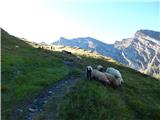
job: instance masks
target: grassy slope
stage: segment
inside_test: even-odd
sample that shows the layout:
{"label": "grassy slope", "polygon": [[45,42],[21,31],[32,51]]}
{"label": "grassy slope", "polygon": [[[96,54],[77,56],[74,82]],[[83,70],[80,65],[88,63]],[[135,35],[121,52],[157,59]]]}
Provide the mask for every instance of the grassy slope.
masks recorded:
{"label": "grassy slope", "polygon": [[[68,72],[68,70],[64,64],[62,59],[57,57],[59,53],[52,53],[48,51],[42,49],[38,49],[34,48],[28,44],[21,40],[15,37],[10,35],[4,31],[2,29],[1,40],[1,70],[2,78],[1,82],[2,102],[2,118],[3,120],[8,119],[6,120],[10,119],[11,113],[13,107],[22,103],[28,100],[28,99],[39,91],[48,86],[55,83],[58,80],[63,78]],[[20,47],[15,47],[18,46]],[[57,54],[56,56],[54,55]]]}
{"label": "grassy slope", "polygon": [[94,65],[101,64],[106,67],[111,66],[115,67],[115,68],[119,69],[123,76],[123,78],[125,82],[120,88],[116,89],[114,89],[108,86],[106,87],[101,84],[101,83],[94,81],[83,80],[76,85],[72,90],[65,98],[63,102],[61,103],[59,111],[60,111],[59,116],[60,120],[71,120],[69,119],[76,120],[159,120],[160,118],[160,81],[131,69],[119,65],[113,64],[111,64],[102,60],[92,60],[86,59],[86,64]]}
{"label": "grassy slope", "polygon": [[[116,64],[115,61],[104,59],[100,56],[94,56],[86,57],[89,56],[81,52],[83,59],[81,62],[82,68],[78,68],[84,71],[86,65],[91,65],[95,68],[99,64],[103,65],[105,68],[110,67],[114,67],[120,70],[121,73],[125,82],[120,88],[114,89],[108,86],[107,87],[98,82],[93,80],[89,81],[85,79],[79,82],[72,88],[70,93],[66,95],[66,97],[59,104],[59,111],[58,115],[60,120],[159,120],[160,118],[160,81],[156,80],[156,79],[149,76],[141,73],[129,68]],[[50,102],[46,107],[44,112],[40,113],[36,120],[44,120],[42,119],[53,120],[52,115],[54,108],[54,103]]]}
{"label": "grassy slope", "polygon": [[[155,119],[160,120],[160,82],[153,78],[126,67],[120,66],[110,59],[105,59],[100,56],[96,56],[95,54],[83,53],[82,50],[74,50],[75,54],[81,54],[83,58],[82,61],[77,61],[75,57],[68,57],[62,53],[52,52],[53,54],[49,55],[46,51],[35,49],[28,45],[19,41],[13,42],[7,40],[16,38],[10,37],[12,38],[3,38],[2,45],[2,114],[10,113],[5,111],[10,110],[8,106],[18,102],[29,97],[17,94],[16,91],[27,83],[27,86],[39,90],[37,87],[41,86],[42,88],[45,87],[45,83],[41,82],[42,76],[47,79],[51,75],[55,77],[59,75],[49,74],[51,70],[55,69],[49,69],[53,63],[51,59],[53,59],[57,64],[53,65],[52,68],[58,64],[62,67],[63,65],[61,59],[68,59],[73,60],[80,64],[78,68],[74,67],[72,73],[72,74],[77,75],[81,69],[84,71],[86,65],[91,65],[94,67],[99,64],[103,65],[105,68],[111,66],[119,69],[123,76],[125,83],[120,88],[116,89],[109,87],[105,87],[100,83],[96,81],[91,81],[83,80],[78,83],[73,87],[71,91],[59,105],[59,119],[62,120],[126,120],[140,120],[144,119],[149,120]],[[45,113],[40,113],[41,117],[37,117],[39,120],[45,118],[52,119],[52,112],[54,108],[53,103],[49,102],[45,109]],[[30,89],[26,89],[25,92],[31,94],[35,90]],[[23,49],[14,47],[18,44],[21,46],[27,46]],[[18,75],[23,76],[22,79],[16,79]],[[31,76],[30,82],[26,78],[30,77]],[[34,79],[36,76],[36,85]],[[46,72],[43,71],[47,68]],[[59,74],[56,71],[55,74]],[[22,90],[19,90],[21,94]],[[23,83],[21,80],[24,80]],[[16,60],[17,62],[13,62]],[[4,62],[9,61],[6,63]],[[54,83],[54,81],[51,82]],[[31,86],[34,85],[34,87]]]}

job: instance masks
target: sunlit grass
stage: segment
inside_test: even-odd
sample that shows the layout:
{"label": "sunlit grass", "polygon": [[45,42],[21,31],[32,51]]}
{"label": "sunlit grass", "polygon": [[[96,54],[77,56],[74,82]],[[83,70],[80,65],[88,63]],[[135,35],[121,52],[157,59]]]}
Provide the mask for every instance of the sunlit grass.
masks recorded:
{"label": "sunlit grass", "polygon": [[49,52],[41,49],[37,49],[32,47],[24,42],[15,37],[11,36],[4,32],[2,32],[2,48],[1,63],[2,83],[1,87],[2,97],[1,95],[2,101],[2,119],[11,119],[12,109],[15,106],[17,106],[24,102],[28,100],[33,96],[48,86],[52,85],[58,81],[59,80],[63,78],[68,74],[68,70],[66,66],[64,65],[63,60],[55,56]]}

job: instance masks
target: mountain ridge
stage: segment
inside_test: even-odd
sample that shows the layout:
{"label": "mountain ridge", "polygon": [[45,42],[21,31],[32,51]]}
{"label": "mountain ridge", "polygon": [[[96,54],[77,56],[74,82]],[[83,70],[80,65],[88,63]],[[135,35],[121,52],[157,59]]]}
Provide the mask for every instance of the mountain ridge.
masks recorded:
{"label": "mountain ridge", "polygon": [[160,64],[160,32],[155,31],[151,30],[141,29],[136,32],[132,38],[127,38],[123,39],[120,41],[115,41],[115,43],[113,44],[108,44],[98,40],[91,37],[84,37],[69,39],[62,37],[57,41],[52,43],[55,44],[56,44],[68,46],[79,47],[83,49],[90,50],[88,51],[96,52],[105,56],[110,57],[117,61],[118,62],[128,66],[132,68],[137,70],[155,77],[160,76],[160,66],[157,64]]}

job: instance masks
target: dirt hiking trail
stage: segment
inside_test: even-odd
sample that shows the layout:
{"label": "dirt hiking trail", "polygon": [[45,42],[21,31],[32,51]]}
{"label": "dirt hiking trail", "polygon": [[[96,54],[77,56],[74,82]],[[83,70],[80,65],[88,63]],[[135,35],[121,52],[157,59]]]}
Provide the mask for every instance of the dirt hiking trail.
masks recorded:
{"label": "dirt hiking trail", "polygon": [[[25,104],[19,108],[16,108],[16,114],[23,117],[24,120],[34,120],[34,117],[39,113],[44,111],[44,107],[48,102],[52,101],[53,104],[54,102],[55,109],[53,109],[52,118],[52,120],[56,120],[58,111],[57,110],[58,108],[57,103],[61,100],[62,100],[65,95],[70,91],[70,89],[75,83],[83,78],[82,75],[81,75],[77,77],[73,77],[71,74],[71,70],[73,66],[73,62],[71,61],[64,61],[64,63],[67,67],[69,71],[68,75],[64,78],[65,79],[60,80],[52,86],[51,86],[40,92],[40,93],[30,100]],[[44,120],[48,120],[47,118]]]}

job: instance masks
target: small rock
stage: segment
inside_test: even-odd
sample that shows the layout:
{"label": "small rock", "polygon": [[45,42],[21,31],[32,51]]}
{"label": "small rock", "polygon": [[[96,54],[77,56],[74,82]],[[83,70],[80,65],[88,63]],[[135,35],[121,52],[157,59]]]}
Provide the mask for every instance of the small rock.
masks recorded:
{"label": "small rock", "polygon": [[14,47],[19,48],[19,46],[17,45]]}
{"label": "small rock", "polygon": [[52,94],[52,91],[47,92],[50,94]]}
{"label": "small rock", "polygon": [[17,109],[17,112],[22,113],[24,111],[21,109]]}
{"label": "small rock", "polygon": [[45,101],[43,101],[44,104],[48,102],[46,99]]}
{"label": "small rock", "polygon": [[37,101],[37,99],[36,99],[32,102],[36,103]]}
{"label": "small rock", "polygon": [[65,83],[68,83],[68,81],[65,81]]}
{"label": "small rock", "polygon": [[30,113],[31,112],[33,112],[37,111],[37,109],[29,108]]}

